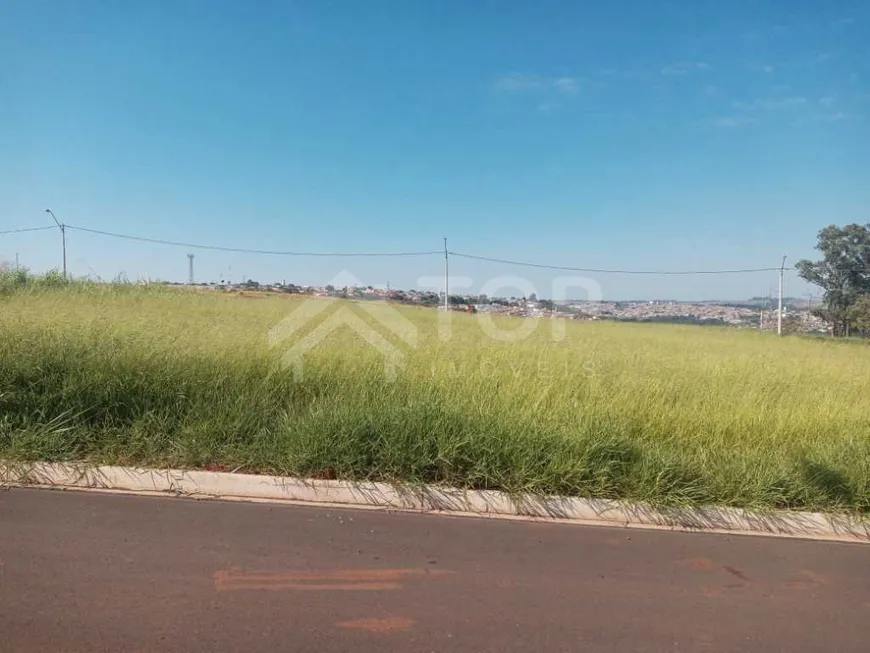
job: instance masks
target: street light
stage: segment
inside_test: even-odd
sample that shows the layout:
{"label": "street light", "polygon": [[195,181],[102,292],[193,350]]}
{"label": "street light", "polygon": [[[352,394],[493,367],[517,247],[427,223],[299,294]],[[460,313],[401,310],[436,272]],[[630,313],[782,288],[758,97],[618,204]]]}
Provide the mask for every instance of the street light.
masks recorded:
{"label": "street light", "polygon": [[65,224],[58,221],[52,210],[47,208],[45,212],[51,215],[60,230],[62,234],[63,250],[63,275],[65,281],[67,278],[67,256],[66,251],[65,228]]}

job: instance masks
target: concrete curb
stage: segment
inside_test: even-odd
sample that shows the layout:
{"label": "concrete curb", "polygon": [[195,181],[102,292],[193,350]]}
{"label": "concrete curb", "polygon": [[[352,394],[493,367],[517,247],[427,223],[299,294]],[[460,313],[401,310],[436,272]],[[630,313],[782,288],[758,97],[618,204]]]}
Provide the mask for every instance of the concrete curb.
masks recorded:
{"label": "concrete curb", "polygon": [[729,508],[687,508],[657,509],[627,502],[548,496],[515,496],[493,491],[470,491],[430,486],[406,486],[378,483],[314,480],[274,476],[200,471],[143,469],[113,466],[96,466],[80,463],[12,463],[0,461],[0,485],[102,490],[132,493],[164,494],[197,498],[327,504],[344,506],[494,517],[543,519],[608,526],[779,536],[870,543],[870,521],[844,515],[828,515],[820,513],[773,511],[765,513]]}

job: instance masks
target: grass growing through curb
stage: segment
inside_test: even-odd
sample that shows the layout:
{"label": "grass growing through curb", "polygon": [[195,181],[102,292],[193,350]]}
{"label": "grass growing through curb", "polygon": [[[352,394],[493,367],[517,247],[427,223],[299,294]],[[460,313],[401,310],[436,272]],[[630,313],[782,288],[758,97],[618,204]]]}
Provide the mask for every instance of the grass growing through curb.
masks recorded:
{"label": "grass growing through curb", "polygon": [[522,327],[521,319],[453,314],[451,340],[439,340],[437,310],[397,308],[418,330],[416,348],[401,342],[350,302],[338,302],[312,321],[310,331],[342,305],[372,325],[405,356],[394,383],[385,379],[381,355],[350,330],[336,331],[305,356],[302,381],[278,364],[285,348],[269,349],[268,330],[310,299],[244,296],[119,284],[64,283],[59,279],[0,280],[0,458],[20,460],[85,460],[106,463],[233,469],[318,477],[440,483],[464,487],[640,500],[658,504],[709,504],[870,512],[870,348],[863,344],[776,337],[728,328],[589,322],[566,322],[564,340],[553,340],[551,320],[541,320],[528,338],[508,342],[489,337],[493,326],[505,332]]}

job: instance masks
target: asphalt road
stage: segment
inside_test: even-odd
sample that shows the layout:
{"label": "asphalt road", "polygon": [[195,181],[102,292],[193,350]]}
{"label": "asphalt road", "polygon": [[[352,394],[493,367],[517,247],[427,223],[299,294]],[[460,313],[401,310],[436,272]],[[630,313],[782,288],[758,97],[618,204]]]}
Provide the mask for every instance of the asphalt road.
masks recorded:
{"label": "asphalt road", "polygon": [[148,652],[285,651],[378,653],[392,651],[523,652],[550,651],[862,651],[870,651],[870,545],[690,534],[290,506],[203,501],[55,491],[15,489],[0,492],[0,651],[12,653],[76,651]]}

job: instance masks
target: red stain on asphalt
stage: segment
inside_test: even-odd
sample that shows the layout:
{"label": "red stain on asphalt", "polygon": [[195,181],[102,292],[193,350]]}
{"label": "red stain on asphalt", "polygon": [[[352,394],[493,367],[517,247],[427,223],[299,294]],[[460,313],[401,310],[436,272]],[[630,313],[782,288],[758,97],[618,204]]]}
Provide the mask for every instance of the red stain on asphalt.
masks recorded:
{"label": "red stain on asphalt", "polygon": [[700,570],[708,570],[712,568],[713,564],[708,558],[704,557],[700,557],[683,561],[681,563],[687,565],[693,569]]}
{"label": "red stain on asphalt", "polygon": [[402,581],[417,578],[435,578],[453,573],[445,570],[419,569],[356,569],[313,571],[265,571],[249,572],[236,568],[216,571],[213,577],[215,587],[218,591],[239,590],[366,591],[397,590],[402,588]]}
{"label": "red stain on asphalt", "polygon": [[798,580],[793,580],[786,583],[786,588],[793,590],[805,590],[814,589],[828,584],[827,578],[814,572],[806,570],[802,570],[798,575]]}
{"label": "red stain on asphalt", "polygon": [[402,589],[402,585],[395,583],[365,583],[361,582],[353,583],[343,583],[315,584],[278,581],[265,583],[245,583],[219,588],[223,590],[274,590],[313,591],[385,591]]}
{"label": "red stain on asphalt", "polygon": [[414,621],[410,619],[401,617],[389,617],[385,618],[363,618],[340,622],[336,624],[339,628],[343,628],[360,630],[372,633],[384,633],[408,631],[412,629]]}

